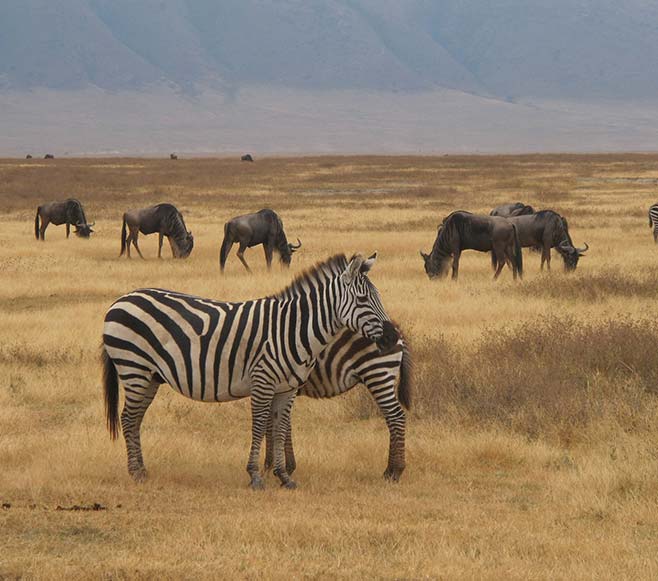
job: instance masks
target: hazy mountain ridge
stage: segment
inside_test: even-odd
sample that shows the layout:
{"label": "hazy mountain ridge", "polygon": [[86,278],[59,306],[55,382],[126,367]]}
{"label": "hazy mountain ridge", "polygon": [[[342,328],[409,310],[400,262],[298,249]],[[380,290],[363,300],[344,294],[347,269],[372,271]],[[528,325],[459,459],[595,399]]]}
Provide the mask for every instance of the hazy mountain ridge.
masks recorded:
{"label": "hazy mountain ridge", "polygon": [[534,0],[502,0],[493,4],[485,0],[327,0],[321,1],[207,0],[11,0],[0,5],[0,89],[22,90],[35,88],[78,89],[89,85],[111,90],[137,90],[163,82],[183,89],[236,88],[250,84],[267,84],[304,89],[424,90],[442,87],[504,98],[542,97],[561,98],[653,98],[658,90],[658,4],[638,0],[619,3],[612,0],[555,0],[549,3]]}

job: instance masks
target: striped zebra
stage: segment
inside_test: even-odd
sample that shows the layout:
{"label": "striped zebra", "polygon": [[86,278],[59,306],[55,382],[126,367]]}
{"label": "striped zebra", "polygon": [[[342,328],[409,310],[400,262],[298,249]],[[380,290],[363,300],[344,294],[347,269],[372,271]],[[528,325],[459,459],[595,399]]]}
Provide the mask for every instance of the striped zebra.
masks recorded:
{"label": "striped zebra", "polygon": [[146,474],[141,451],[140,428],[145,413],[163,382],[182,394],[194,400],[210,402],[224,402],[251,396],[252,440],[247,467],[253,489],[265,486],[259,472],[258,461],[262,439],[271,413],[274,438],[274,473],[288,489],[296,486],[285,471],[284,442],[297,389],[304,384],[315,365],[316,358],[344,327],[375,341],[383,339],[383,323],[388,320],[377,290],[367,276],[376,259],[376,253],[365,261],[359,254],[348,261],[344,255],[337,255],[302,274],[280,293],[269,297],[237,303],[220,302],[160,289],[140,289],[123,296],[112,305],[105,316],[102,353],[107,424],[113,439],[118,435],[119,379],[124,385],[125,401],[120,420],[127,451],[129,473],[137,481],[143,480]]}
{"label": "striped zebra", "polygon": [[[392,347],[382,352],[370,341],[345,328],[318,357],[314,368],[306,383],[300,389],[298,394],[316,398],[331,398],[342,394],[360,384],[364,384],[375,401],[386,421],[390,437],[388,465],[384,474],[385,479],[398,481],[405,467],[405,432],[406,422],[404,408],[409,409],[411,404],[411,360],[408,346],[399,328],[386,321],[384,325],[385,336],[391,336]],[[285,449],[286,472],[290,475],[294,472],[296,465],[292,441],[291,428],[286,434]],[[270,470],[272,463],[272,442],[270,421],[266,438],[266,452],[265,468]]]}
{"label": "striped zebra", "polygon": [[653,231],[654,242],[658,244],[658,202],[649,208],[648,217],[649,215],[649,225]]}

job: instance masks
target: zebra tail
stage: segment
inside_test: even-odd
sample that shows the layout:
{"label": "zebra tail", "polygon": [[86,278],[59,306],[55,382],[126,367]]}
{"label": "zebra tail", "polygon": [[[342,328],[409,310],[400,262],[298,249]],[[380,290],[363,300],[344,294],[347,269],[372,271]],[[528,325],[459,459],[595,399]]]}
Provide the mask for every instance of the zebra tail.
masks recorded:
{"label": "zebra tail", "polygon": [[121,234],[121,251],[119,257],[123,256],[126,250],[126,239],[127,235],[126,228],[126,217],[124,213],[123,220]]}
{"label": "zebra tail", "polygon": [[407,410],[411,409],[412,401],[413,384],[412,383],[412,363],[409,349],[405,341],[403,346],[402,357],[398,389],[398,399],[402,406]]}
{"label": "zebra tail", "polygon": [[648,214],[649,222],[649,227],[651,227],[653,226],[652,221],[651,211],[650,210]]}
{"label": "zebra tail", "polygon": [[35,236],[38,241],[40,237],[39,234],[40,207],[38,207],[37,210],[35,218]]}
{"label": "zebra tail", "polygon": [[514,236],[514,258],[517,270],[518,275],[522,278],[523,272],[523,258],[522,249],[516,225],[513,224]]}
{"label": "zebra tail", "polygon": [[118,412],[119,394],[118,377],[116,369],[104,346],[103,345],[101,355],[103,370],[103,381],[106,419],[108,429],[112,440],[116,440],[119,432],[119,416]]}

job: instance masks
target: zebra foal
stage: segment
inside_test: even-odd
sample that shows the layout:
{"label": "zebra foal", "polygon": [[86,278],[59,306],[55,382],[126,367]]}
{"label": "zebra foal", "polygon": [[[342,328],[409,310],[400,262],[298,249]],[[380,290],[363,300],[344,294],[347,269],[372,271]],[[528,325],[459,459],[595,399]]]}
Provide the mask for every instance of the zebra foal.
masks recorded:
{"label": "zebra foal", "polygon": [[[404,409],[410,409],[412,394],[410,353],[408,345],[399,328],[387,321],[384,325],[385,336],[393,345],[382,352],[374,343],[345,328],[319,356],[314,368],[307,381],[300,389],[298,394],[314,398],[330,398],[343,394],[359,384],[365,385],[384,417],[389,431],[389,449],[388,464],[383,478],[397,482],[405,468],[405,442],[406,420]],[[290,475],[295,471],[296,464],[290,427],[286,435],[285,448],[286,471]],[[266,449],[265,470],[271,469],[273,451],[270,421],[266,438]]]}
{"label": "zebra foal", "polygon": [[105,315],[102,353],[107,424],[113,439],[119,434],[119,380],[124,384],[125,400],[120,422],[127,449],[128,471],[136,481],[146,477],[140,442],[140,428],[145,413],[163,382],[195,401],[224,402],[250,396],[252,416],[252,441],[247,466],[252,488],[258,489],[264,486],[258,467],[260,449],[270,415],[272,419],[274,473],[286,488],[296,487],[285,468],[284,445],[296,392],[306,381],[321,351],[346,327],[373,342],[382,339],[387,317],[376,288],[367,276],[376,259],[376,254],[366,260],[357,255],[348,261],[343,254],[333,257],[302,274],[280,293],[269,297],[237,303],[221,302],[159,289],[136,290],[118,299]]}

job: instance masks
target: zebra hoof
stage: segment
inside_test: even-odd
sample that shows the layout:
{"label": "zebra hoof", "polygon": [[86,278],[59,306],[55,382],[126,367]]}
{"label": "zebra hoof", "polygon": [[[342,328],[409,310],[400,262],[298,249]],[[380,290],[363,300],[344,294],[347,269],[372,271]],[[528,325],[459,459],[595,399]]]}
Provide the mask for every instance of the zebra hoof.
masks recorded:
{"label": "zebra hoof", "polygon": [[257,478],[252,478],[250,485],[251,490],[264,490],[265,488],[265,484],[263,480],[259,477],[255,477]]}
{"label": "zebra hoof", "polygon": [[386,481],[391,482],[399,482],[400,476],[401,476],[401,472],[402,471],[398,470],[387,469],[384,473],[383,477]]}
{"label": "zebra hoof", "polygon": [[147,479],[147,471],[144,469],[136,471],[130,473],[131,476],[134,481],[139,484],[144,483]]}
{"label": "zebra hoof", "polygon": [[297,485],[294,481],[290,480],[290,481],[283,483],[280,485],[284,488],[291,490],[297,489]]}

